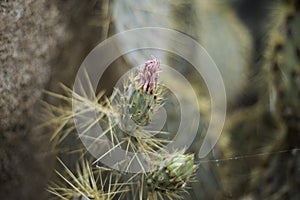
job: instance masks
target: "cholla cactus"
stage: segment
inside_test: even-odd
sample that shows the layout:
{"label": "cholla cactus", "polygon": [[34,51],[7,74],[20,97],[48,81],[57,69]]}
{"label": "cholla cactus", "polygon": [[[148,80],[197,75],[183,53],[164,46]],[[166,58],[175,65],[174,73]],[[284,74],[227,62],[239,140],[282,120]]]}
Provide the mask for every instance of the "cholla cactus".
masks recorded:
{"label": "cholla cactus", "polygon": [[178,193],[184,190],[187,184],[190,180],[194,173],[197,167],[194,163],[194,155],[185,155],[185,154],[177,152],[164,159],[159,163],[153,167],[154,169],[148,174],[147,179],[147,186],[150,191],[155,192],[159,192],[167,194],[169,196],[178,196]]}
{"label": "cholla cactus", "polygon": [[138,75],[134,77],[132,83],[129,84],[129,86],[125,86],[125,94],[123,98],[125,100],[122,105],[123,111],[121,112],[123,117],[122,118],[122,122],[128,120],[128,114],[130,118],[135,124],[140,126],[144,126],[149,124],[151,120],[151,116],[157,109],[160,105],[161,89],[158,84],[158,75],[160,67],[160,63],[158,59],[152,56],[152,60],[145,62],[144,66],[140,68]]}
{"label": "cholla cactus", "polygon": [[[95,136],[89,134],[88,138],[93,141],[85,148],[93,149],[93,145],[97,143],[103,145],[101,136],[106,136],[113,143],[105,151],[97,152],[100,157],[93,162],[98,163],[103,157],[114,151],[117,146],[125,150],[126,154],[123,161],[121,156],[118,163],[118,169],[127,171],[138,164],[144,169],[143,162],[149,160],[147,167],[154,165],[151,172],[141,171],[141,174],[135,175],[131,178],[124,174],[126,180],[131,180],[131,182],[126,184],[131,186],[131,193],[137,193],[141,191],[139,199],[143,199],[147,193],[142,192],[146,187],[149,194],[148,199],[160,197],[163,193],[169,198],[178,198],[181,191],[185,191],[186,185],[190,180],[196,168],[193,155],[184,155],[183,152],[177,152],[173,154],[168,153],[163,149],[169,140],[163,138],[167,133],[161,131],[157,131],[155,136],[152,135],[152,131],[145,128],[151,121],[152,116],[162,104],[162,87],[159,83],[159,77],[160,63],[157,58],[153,57],[140,68],[136,74],[128,78],[128,84],[124,84],[124,91],[116,89],[110,98],[104,98],[102,93],[92,98],[75,94],[72,90],[65,87],[66,96],[58,94],[50,93],[53,96],[65,101],[69,104],[61,108],[45,104],[45,108],[51,112],[46,116],[51,116],[52,120],[48,120],[47,125],[55,125],[58,129],[54,132],[52,140],[60,142],[76,129],[72,121],[73,117],[81,117],[92,110],[96,110],[100,113],[97,119],[93,119],[88,121],[77,122],[80,127],[84,127],[84,133],[88,132],[96,123],[100,123],[102,127],[106,128],[103,133]],[[68,175],[74,180],[70,181],[59,173],[57,174],[72,188],[69,189],[63,185],[59,184],[50,187],[50,192],[65,199],[70,199],[75,196],[78,199],[82,198],[103,199],[108,199],[114,197],[102,192],[103,188],[96,187],[100,181],[94,181],[93,174],[90,172],[89,163],[85,162],[82,166],[82,171],[78,170],[78,179],[65,167]],[[118,194],[122,189],[109,182],[110,187],[115,190],[111,194]],[[157,153],[158,151],[164,154],[163,158],[157,165],[152,163],[156,160],[161,159],[161,155]],[[127,152],[134,152],[132,157],[127,157]],[[72,111],[71,103],[76,105],[75,111]],[[139,152],[143,156],[136,156]],[[103,103],[100,99],[105,99]],[[139,182],[138,186],[134,183]],[[116,184],[120,186],[123,184]]]}
{"label": "cholla cactus", "polygon": [[[160,138],[158,137],[152,138],[152,132],[149,130],[145,130],[144,127],[150,124],[153,114],[159,109],[162,104],[163,98],[163,91],[162,87],[159,83],[159,77],[160,63],[158,59],[152,56],[152,59],[145,62],[144,66],[141,66],[135,74],[131,74],[128,79],[129,83],[125,82],[123,92],[116,89],[114,97],[110,99],[109,106],[112,111],[112,114],[108,116],[110,123],[114,125],[114,137],[119,141],[126,141],[123,146],[129,151],[146,153],[146,155],[155,154],[157,150],[162,150],[165,144],[169,143],[169,140]],[[164,132],[160,131],[155,133],[159,135],[169,134]]]}

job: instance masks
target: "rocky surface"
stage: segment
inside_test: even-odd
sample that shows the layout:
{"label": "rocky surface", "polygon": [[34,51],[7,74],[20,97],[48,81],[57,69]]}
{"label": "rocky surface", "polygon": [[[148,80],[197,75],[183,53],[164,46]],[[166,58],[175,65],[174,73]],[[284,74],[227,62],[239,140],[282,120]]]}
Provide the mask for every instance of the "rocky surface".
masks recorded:
{"label": "rocky surface", "polygon": [[11,128],[24,125],[27,119],[32,113],[33,106],[36,101],[41,95],[41,90],[49,78],[50,67],[49,60],[58,41],[56,37],[63,31],[62,27],[58,25],[57,17],[58,13],[54,6],[44,1],[29,1],[20,0],[16,1],[1,1],[0,6],[0,71],[0,111],[1,115],[0,122],[0,130],[4,131]]}
{"label": "rocky surface", "polygon": [[45,155],[47,143],[38,136],[37,132],[34,131],[34,118],[38,118],[38,112],[34,112],[37,101],[41,98],[43,88],[44,88],[48,81],[51,68],[50,61],[55,52],[54,50],[59,42],[62,38],[64,28],[59,20],[58,11],[55,6],[44,0],[37,1],[29,0],[17,0],[15,1],[1,1],[0,6],[0,114],[1,112],[0,123],[0,199],[43,199],[46,193],[45,186],[49,169],[45,165],[47,158]]}

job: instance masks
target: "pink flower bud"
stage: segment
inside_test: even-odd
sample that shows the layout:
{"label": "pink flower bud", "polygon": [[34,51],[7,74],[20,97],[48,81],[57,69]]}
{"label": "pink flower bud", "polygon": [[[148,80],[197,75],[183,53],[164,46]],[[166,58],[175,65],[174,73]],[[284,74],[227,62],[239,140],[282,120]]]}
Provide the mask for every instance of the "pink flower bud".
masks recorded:
{"label": "pink flower bud", "polygon": [[152,55],[152,60],[150,60],[146,61],[144,67],[139,70],[139,74],[137,75],[136,79],[139,83],[139,84],[143,91],[149,93],[157,88],[158,80],[158,74],[160,67],[160,63],[158,59],[153,56]]}

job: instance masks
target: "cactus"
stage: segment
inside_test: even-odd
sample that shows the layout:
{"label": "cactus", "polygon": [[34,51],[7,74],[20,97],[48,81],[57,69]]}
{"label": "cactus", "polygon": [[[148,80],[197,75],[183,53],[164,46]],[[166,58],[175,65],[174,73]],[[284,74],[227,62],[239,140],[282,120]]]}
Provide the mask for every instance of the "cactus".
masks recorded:
{"label": "cactus", "polygon": [[[247,29],[238,18],[229,5],[214,1],[196,1],[190,0],[185,2],[179,1],[172,1],[170,6],[171,22],[171,27],[189,35],[199,42],[207,51],[215,62],[221,73],[224,82],[229,105],[234,103],[237,98],[245,87],[245,79],[247,79],[249,75],[249,69],[251,65],[252,51],[252,39]],[[196,78],[191,70],[190,71],[182,69],[181,61],[179,66],[173,65],[170,58],[171,65],[189,75],[189,77]],[[204,87],[198,83],[196,87],[200,86],[199,91],[202,97],[203,93]],[[225,50],[219,46],[226,46],[226,50]]]}
{"label": "cactus", "polygon": [[[266,72],[261,72],[261,77],[269,81],[269,88],[260,88],[259,100],[256,104],[236,112],[230,117],[226,132],[227,134],[219,144],[223,145],[224,157],[265,152],[276,152],[278,147],[288,149],[297,147],[299,140],[297,134],[299,130],[299,48],[298,19],[299,3],[295,1],[285,1],[285,6],[280,15],[282,19],[273,31],[269,47],[266,50],[270,52],[267,59]],[[112,6],[114,9],[113,16],[118,15],[115,24],[118,31],[123,31],[127,27],[140,27],[146,25],[160,26],[175,28],[192,36],[207,48],[220,69],[224,79],[230,105],[234,103],[237,97],[243,91],[245,80],[248,76],[248,68],[251,64],[251,39],[247,31],[228,6],[213,2],[192,0],[186,2],[172,1],[174,2],[160,4],[156,1],[144,1],[137,4],[133,1],[114,2]],[[159,85],[153,84],[155,78],[148,82],[142,81],[146,76],[142,68],[136,78],[132,78],[122,91],[115,91],[117,99],[113,97],[102,102],[103,96],[89,102],[83,97],[76,99],[79,103],[93,105],[102,115],[97,120],[108,129],[107,134],[114,143],[114,147],[119,145],[134,153],[145,152],[159,160],[157,164],[153,164],[152,170],[144,176],[137,176],[132,179],[140,183],[140,193],[145,188],[148,193],[141,194],[139,198],[162,198],[164,194],[168,198],[179,198],[183,196],[179,192],[186,189],[185,184],[191,181],[191,177],[195,169],[194,160],[192,156],[179,153],[163,155],[163,159],[156,155],[159,149],[169,141],[162,141],[157,138],[146,139],[141,136],[149,134],[144,128],[151,123],[152,116],[161,105],[162,95]],[[279,169],[290,169],[291,174],[298,178],[298,156],[295,150],[293,155],[288,157],[282,155],[262,156],[248,162],[251,167],[232,162],[217,168],[224,170],[219,181],[214,185],[216,171],[208,175],[199,174],[200,177],[209,177],[207,189],[223,183],[222,189],[230,191],[234,197],[249,193],[258,198],[288,198],[286,190],[294,191],[293,185],[298,186],[297,178],[291,178],[291,183],[287,183],[285,175],[278,173]],[[72,131],[73,125],[69,124],[71,118],[70,113],[57,109],[56,113],[64,113],[65,115],[56,119],[57,130],[53,138],[58,138],[60,142]],[[201,95],[205,93],[200,100],[200,105],[209,106],[208,94],[205,90],[204,85],[195,85]],[[173,17],[159,20],[160,16],[150,10],[157,10],[156,8],[166,9],[165,14]],[[240,179],[236,176],[236,172],[253,173],[252,182],[247,179]],[[184,69],[183,65],[173,66],[181,72],[188,74],[190,79],[196,78]],[[280,175],[280,180],[288,186],[281,189],[275,179]],[[127,12],[135,9],[145,14],[141,17],[135,17],[136,12]],[[209,114],[209,108],[203,111],[205,116],[201,123],[205,125],[205,120]],[[154,60],[144,66],[155,66],[156,60]],[[157,71],[150,72],[150,77],[157,77]],[[267,99],[265,90],[269,90],[271,99]],[[132,62],[133,54],[124,56]],[[266,185],[265,189],[256,188],[261,184]],[[264,167],[258,167],[254,165],[264,163]],[[137,60],[144,59],[143,52]],[[149,12],[144,12],[143,6],[147,7]],[[143,20],[153,20],[145,24]],[[226,46],[228,51],[219,47]],[[113,100],[117,100],[117,104],[112,104]],[[198,138],[197,145],[202,141]],[[261,141],[256,141],[258,136]],[[73,93],[70,89],[67,93]],[[194,188],[196,194],[198,188]],[[263,85],[264,80],[260,80]],[[61,124],[60,120],[66,124]]]}
{"label": "cactus", "polygon": [[[130,117],[137,125],[144,126],[149,124],[151,120],[151,115],[156,111],[159,106],[159,101],[158,97],[160,98],[161,94],[160,93],[160,88],[158,88],[158,73],[160,66],[158,59],[153,57],[153,59],[146,62],[144,67],[140,69],[139,73],[129,86],[126,85],[124,98],[122,98],[126,100],[122,106],[125,110],[122,112],[123,116],[130,115]],[[128,109],[126,106],[124,105],[128,105]]]}
{"label": "cactus", "polygon": [[[117,31],[123,31],[127,27],[133,28],[147,25],[160,26],[171,28],[176,28],[193,36],[207,46],[214,55],[214,59],[218,60],[222,72],[227,78],[225,81],[230,94],[230,100],[232,103],[243,87],[242,81],[247,75],[251,48],[250,37],[243,26],[229,8],[224,9],[218,5],[206,7],[210,3],[202,1],[188,1],[187,4],[193,7],[196,3],[194,17],[192,23],[188,24],[190,28],[185,28],[187,23],[178,28],[174,21],[181,22],[180,16],[180,12],[176,12],[175,7],[182,9],[178,2],[173,4],[173,2],[144,1],[137,4],[133,1],[118,1],[112,3],[113,13],[113,17],[117,19],[113,22]],[[151,123],[151,118],[153,114],[161,104],[162,98],[161,88],[159,86],[152,93],[145,88],[141,87],[138,79],[132,78],[129,84],[125,85],[124,91],[115,91],[115,97],[108,99],[102,103],[103,96],[89,102],[90,105],[96,105],[96,110],[107,116],[105,118],[99,117],[99,122],[109,130],[106,135],[114,142],[114,146],[120,145],[124,149],[135,152],[145,152],[156,158],[158,157],[157,152],[169,141],[154,137],[150,139],[140,137],[144,135],[150,135],[143,128]],[[60,141],[64,140],[65,136],[72,132],[72,125],[70,125],[68,115],[56,119],[56,126],[61,128],[61,130],[57,130],[54,139],[58,137]],[[200,104],[206,106],[205,118],[209,118],[208,114],[209,112],[209,96],[208,92],[202,91],[203,87],[196,85],[200,95],[206,94],[202,96]],[[225,38],[219,36],[215,31],[216,27],[211,27],[214,23],[210,23],[209,19],[216,15],[216,23],[222,24],[222,32],[227,33]],[[134,61],[138,60],[138,63],[145,58],[145,54],[138,52],[140,57],[136,59],[128,53],[125,57],[132,62],[130,64],[135,65]],[[230,52],[221,50],[217,44],[223,44],[223,42],[227,42],[228,46],[233,47]],[[175,15],[170,17],[161,17],[151,10],[156,10],[161,8],[166,16]],[[181,72],[186,72],[184,65],[177,66],[173,66]],[[237,81],[232,81],[232,73],[236,73],[235,77]],[[77,103],[87,103],[84,97]],[[65,122],[67,126],[60,125],[60,119]],[[157,186],[146,186],[150,191]],[[231,68],[236,65],[241,66],[238,70]],[[203,21],[202,14],[210,17]],[[175,192],[182,189],[178,184]],[[145,15],[136,17],[137,12]],[[68,89],[66,90],[69,95],[72,91]],[[154,179],[154,184],[159,185],[159,183]],[[184,182],[191,181],[188,177]],[[151,20],[146,23],[142,20]],[[63,114],[68,109],[64,108]],[[173,123],[176,129],[177,123]],[[185,16],[190,13],[186,13],[182,16]],[[182,197],[179,195],[173,198]],[[203,23],[206,28],[202,28]],[[165,164],[165,160],[160,162]],[[132,10],[136,12],[127,12]],[[205,4],[205,8],[201,7]],[[144,12],[146,8],[148,12]],[[188,31],[195,33],[194,35]],[[152,38],[149,38],[150,43]],[[241,72],[244,75],[240,76]]]}
{"label": "cactus", "polygon": [[172,155],[168,155],[168,157],[162,160],[159,164],[155,165],[147,177],[147,185],[149,190],[153,192],[154,191],[158,191],[164,193],[168,193],[170,196],[173,193],[179,193],[181,189],[185,188],[186,185],[190,180],[196,169],[196,165],[194,163],[194,155],[185,155],[181,153],[175,153]]}
{"label": "cactus", "polygon": [[[72,90],[64,86],[65,95],[48,92],[51,96],[66,101],[66,105],[62,107],[58,107],[53,105],[44,104],[46,116],[53,118],[46,122],[46,125],[54,125],[58,128],[53,132],[52,140],[56,146],[66,139],[75,129],[72,119],[74,115],[80,117],[91,109],[99,111],[100,114],[96,121],[88,122],[88,124],[79,124],[80,127],[87,127],[83,130],[88,131],[95,123],[99,123],[108,129],[98,136],[94,136],[92,145],[87,147],[89,150],[94,148],[93,144],[99,142],[104,134],[112,141],[112,146],[97,159],[93,163],[97,163],[102,167],[98,162],[102,156],[114,151],[114,148],[121,146],[128,153],[133,151],[134,155],[130,160],[126,157],[118,163],[120,170],[129,169],[134,161],[135,157],[139,163],[144,162],[135,154],[143,152],[144,159],[149,159],[151,166],[155,160],[160,160],[162,152],[164,158],[159,165],[153,165],[152,172],[142,171],[140,175],[135,175],[121,174],[120,182],[124,180],[130,180],[119,185],[127,185],[126,191],[129,187],[132,194],[139,193],[139,199],[143,198],[147,194],[147,198],[160,198],[163,192],[168,197],[177,198],[181,197],[181,191],[185,191],[185,186],[190,180],[196,168],[193,155],[185,155],[183,151],[172,154],[165,152],[164,147],[169,142],[158,135],[152,136],[149,130],[143,128],[150,123],[151,117],[163,102],[162,91],[158,78],[158,73],[160,69],[160,64],[158,58],[152,57],[152,60],[146,61],[136,74],[131,74],[128,79],[124,84],[124,90],[115,89],[115,91],[110,98],[104,98],[102,92],[92,99],[78,94],[74,94]],[[78,170],[78,179],[64,166],[66,170],[73,181],[70,181],[60,173],[57,174],[72,188],[68,189],[65,185],[54,185],[49,188],[50,192],[60,197],[64,197],[68,199],[76,197],[77,199],[84,198],[101,199],[104,194],[95,187],[96,182],[90,185],[82,177],[89,176],[93,183],[93,173],[89,172],[89,167],[90,163],[86,162],[82,164],[83,171]],[[72,112],[71,104],[72,100],[76,106],[75,113]],[[118,194],[118,191],[111,191],[112,194]],[[134,194],[129,198],[136,198]],[[165,178],[163,184],[161,178]],[[105,102],[100,102],[102,98]],[[154,178],[159,176],[159,180]],[[153,193],[158,191],[162,193]],[[109,183],[111,187],[114,185]],[[146,187],[143,183],[147,183]],[[71,97],[73,93],[73,100]]]}
{"label": "cactus", "polygon": [[158,109],[161,106],[163,98],[163,90],[158,80],[158,75],[160,67],[160,64],[157,58],[152,57],[152,59],[145,62],[144,66],[138,69],[138,73],[129,74],[129,83],[125,82],[124,85],[123,91],[116,90],[116,96],[111,101],[111,106],[112,114],[108,117],[111,123],[116,125],[114,129],[115,135],[120,141],[127,141],[124,147],[127,146],[128,151],[141,152],[145,151],[150,154],[154,154],[170,141],[163,139],[148,139],[151,135],[148,131],[143,128],[151,122],[152,116]]}

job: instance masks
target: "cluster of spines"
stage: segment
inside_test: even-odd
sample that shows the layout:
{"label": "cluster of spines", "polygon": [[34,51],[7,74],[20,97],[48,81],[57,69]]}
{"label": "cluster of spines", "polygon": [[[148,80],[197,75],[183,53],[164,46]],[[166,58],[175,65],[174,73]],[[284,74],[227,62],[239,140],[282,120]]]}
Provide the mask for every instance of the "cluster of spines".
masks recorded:
{"label": "cluster of spines", "polygon": [[92,169],[90,166],[90,162],[84,159],[77,163],[76,169],[76,173],[72,172],[60,159],[59,162],[61,163],[66,174],[63,174],[57,171],[56,172],[58,176],[63,180],[59,182],[52,182],[49,187],[48,191],[61,199],[84,200],[92,199],[95,200],[105,200],[123,197],[128,190],[126,188],[127,183],[120,183],[121,175],[119,174],[108,173],[108,175],[103,175],[106,170],[104,169]]}
{"label": "cluster of spines", "polygon": [[175,153],[168,158],[164,159],[158,164],[148,173],[147,180],[147,186],[150,191],[155,191],[165,193],[169,193],[180,192],[181,189],[184,189],[187,184],[190,180],[194,173],[197,167],[194,163],[194,155],[187,155],[180,153]]}

